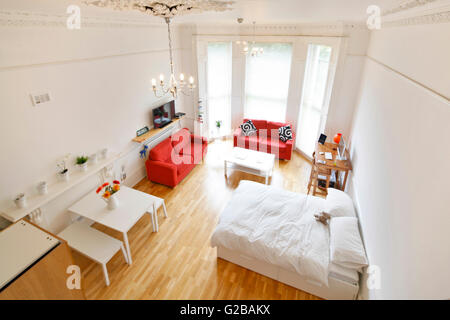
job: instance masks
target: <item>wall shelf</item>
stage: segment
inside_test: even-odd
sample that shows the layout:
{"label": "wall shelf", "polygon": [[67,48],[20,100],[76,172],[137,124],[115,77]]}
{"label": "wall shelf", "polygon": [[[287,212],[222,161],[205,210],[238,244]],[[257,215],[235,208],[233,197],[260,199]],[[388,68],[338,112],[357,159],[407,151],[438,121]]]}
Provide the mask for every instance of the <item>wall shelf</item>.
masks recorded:
{"label": "wall shelf", "polygon": [[181,118],[173,119],[171,123],[162,128],[154,129],[152,129],[146,133],[138,137],[135,137],[135,138],[131,140],[138,143],[145,143],[146,141],[151,139],[155,137],[161,133],[167,131],[173,127],[179,124],[183,117],[179,117]]}
{"label": "wall shelf", "polygon": [[0,215],[11,222],[15,222],[26,216],[35,210],[43,206],[65,192],[97,173],[104,168],[114,163],[114,161],[120,157],[120,154],[118,154],[107,158],[99,160],[98,163],[89,165],[87,171],[82,172],[74,168],[70,171],[70,176],[69,181],[59,181],[53,184],[49,185],[47,194],[43,195],[35,194],[27,196],[27,207],[23,208],[17,208],[11,200],[11,206],[6,208],[0,208]]}

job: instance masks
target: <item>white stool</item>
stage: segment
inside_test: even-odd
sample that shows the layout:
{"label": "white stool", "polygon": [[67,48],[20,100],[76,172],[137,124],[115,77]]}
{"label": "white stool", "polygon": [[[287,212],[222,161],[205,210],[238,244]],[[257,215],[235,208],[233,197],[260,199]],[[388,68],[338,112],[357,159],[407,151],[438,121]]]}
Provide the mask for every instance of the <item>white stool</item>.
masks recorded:
{"label": "white stool", "polygon": [[121,249],[125,260],[128,264],[127,256],[122,242],[106,234],[95,229],[84,223],[76,221],[57,235],[66,240],[71,248],[102,265],[106,285],[109,286],[110,283],[106,266],[106,263]]}
{"label": "white stool", "polygon": [[158,232],[159,230],[157,211],[161,206],[163,207],[164,215],[167,219],[168,216],[167,213],[164,199],[153,196],[152,197],[154,198],[154,202],[153,206],[147,209],[147,211],[150,215],[152,220],[153,232]]}

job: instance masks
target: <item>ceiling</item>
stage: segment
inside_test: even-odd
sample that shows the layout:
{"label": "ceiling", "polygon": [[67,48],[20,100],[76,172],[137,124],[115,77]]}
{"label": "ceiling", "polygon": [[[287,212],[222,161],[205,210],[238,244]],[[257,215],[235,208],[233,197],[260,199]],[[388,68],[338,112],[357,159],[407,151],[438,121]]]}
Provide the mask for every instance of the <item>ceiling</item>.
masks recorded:
{"label": "ceiling", "polygon": [[[279,24],[341,22],[365,21],[369,15],[365,12],[369,5],[379,5],[382,12],[395,8],[404,3],[405,0],[234,0],[233,10],[224,12],[208,12],[176,17],[173,23],[185,23],[208,24],[214,23],[227,24],[236,24],[236,18],[243,17],[247,23],[255,21],[259,24]],[[84,5],[81,0],[0,0],[0,11],[10,10],[17,11],[29,11],[47,14],[64,15],[67,7],[72,4],[80,5],[82,14],[88,16],[131,19],[137,21],[143,21],[159,23],[163,23],[162,19],[144,14],[140,12],[131,11],[121,12],[110,9],[93,7]],[[413,0],[406,0],[408,3]]]}

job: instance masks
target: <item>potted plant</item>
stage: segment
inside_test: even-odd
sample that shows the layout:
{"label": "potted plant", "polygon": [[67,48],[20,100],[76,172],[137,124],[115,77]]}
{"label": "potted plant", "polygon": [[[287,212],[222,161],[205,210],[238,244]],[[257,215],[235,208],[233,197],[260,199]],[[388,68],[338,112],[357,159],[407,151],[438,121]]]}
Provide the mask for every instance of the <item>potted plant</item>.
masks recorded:
{"label": "potted plant", "polygon": [[111,182],[113,183],[106,182],[97,188],[96,193],[99,194],[103,191],[101,195],[102,199],[107,203],[107,207],[109,210],[113,210],[118,207],[118,200],[116,195],[117,193],[120,189],[120,183],[117,179]]}
{"label": "potted plant", "polygon": [[82,172],[87,170],[87,162],[89,158],[87,156],[81,155],[83,156],[78,156],[76,159],[76,164]]}
{"label": "potted plant", "polygon": [[58,174],[60,180],[65,181],[67,182],[69,179],[69,171],[67,167],[67,161],[70,156],[70,154],[67,154],[61,161],[57,162]]}
{"label": "potted plant", "polygon": [[18,208],[25,208],[27,204],[26,199],[26,197],[24,193],[20,193],[19,196],[18,194],[14,200],[15,203]]}
{"label": "potted plant", "polygon": [[220,134],[220,129],[222,124],[222,120],[216,120],[217,135],[219,138]]}

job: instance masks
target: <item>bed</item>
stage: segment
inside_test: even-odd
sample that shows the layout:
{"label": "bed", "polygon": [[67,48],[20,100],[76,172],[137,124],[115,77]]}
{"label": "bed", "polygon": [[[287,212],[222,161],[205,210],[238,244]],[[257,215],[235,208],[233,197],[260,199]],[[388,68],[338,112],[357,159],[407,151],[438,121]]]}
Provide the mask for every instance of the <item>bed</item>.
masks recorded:
{"label": "bed", "polygon": [[220,217],[219,222],[212,236],[211,241],[212,246],[217,248],[217,257],[221,258],[286,284],[326,299],[356,299],[359,288],[359,277],[358,268],[345,268],[330,261],[330,234],[329,227],[317,222],[313,215],[327,209],[327,203],[325,199],[287,191],[283,189],[242,180]]}

